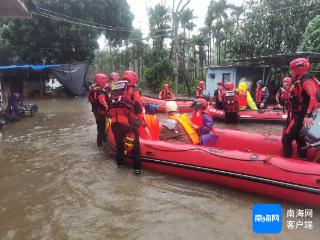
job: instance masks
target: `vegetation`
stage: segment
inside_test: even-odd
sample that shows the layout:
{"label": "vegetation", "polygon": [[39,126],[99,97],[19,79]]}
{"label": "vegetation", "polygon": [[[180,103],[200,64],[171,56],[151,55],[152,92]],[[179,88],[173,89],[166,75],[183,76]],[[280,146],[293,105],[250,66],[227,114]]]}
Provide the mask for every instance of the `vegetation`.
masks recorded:
{"label": "vegetation", "polygon": [[[42,16],[35,15],[29,20],[14,20],[0,24],[0,42],[1,63],[12,60],[16,63],[60,63],[89,60],[94,63],[95,71],[109,72],[114,71],[121,72],[127,69],[136,70],[144,81],[144,85],[155,91],[159,90],[164,82],[169,82],[172,89],[176,73],[180,84],[179,94],[192,94],[197,80],[205,77],[204,67],[211,65],[217,65],[230,64],[232,59],[284,53],[293,53],[297,51],[307,51],[320,52],[320,13],[319,0],[246,0],[243,6],[237,6],[230,4],[225,0],[212,0],[207,8],[205,22],[196,35],[193,31],[195,27],[193,11],[188,8],[189,0],[174,0],[174,9],[162,3],[156,5],[148,10],[148,19],[150,32],[147,36],[136,29],[132,29],[133,16],[125,0],[106,0],[102,1],[94,0],[34,0]],[[97,38],[103,33],[108,40],[108,47],[102,51],[97,51]],[[69,23],[58,20],[57,16],[68,19]],[[54,20],[47,17],[52,15],[56,16]],[[178,64],[177,68],[173,67]]]}
{"label": "vegetation", "polygon": [[121,40],[128,38],[128,31],[114,31],[122,29],[131,29],[133,17],[126,0],[107,0],[103,1],[89,0],[81,0],[77,1],[69,0],[33,0],[39,10],[30,20],[22,19],[17,19],[10,21],[3,25],[2,36],[4,43],[4,47],[8,47],[12,49],[17,57],[17,63],[64,63],[88,60],[93,62],[97,46],[97,40],[102,32],[112,41],[116,44],[119,44]]}

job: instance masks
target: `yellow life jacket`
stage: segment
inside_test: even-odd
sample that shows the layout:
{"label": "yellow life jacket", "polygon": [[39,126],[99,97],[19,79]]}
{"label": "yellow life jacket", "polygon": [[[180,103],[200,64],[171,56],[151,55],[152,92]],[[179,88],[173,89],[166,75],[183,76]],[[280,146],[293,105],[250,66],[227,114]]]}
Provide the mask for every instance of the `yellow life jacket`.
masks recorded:
{"label": "yellow life jacket", "polygon": [[191,122],[189,118],[188,118],[186,114],[183,114],[179,115],[169,116],[169,119],[172,119],[177,121],[183,128],[187,134],[189,138],[193,144],[200,144],[200,140],[198,135],[194,129],[193,128],[191,124]]}
{"label": "yellow life jacket", "polygon": [[240,82],[239,85],[238,90],[237,88],[238,93],[239,109],[242,110],[246,109],[248,105],[252,110],[257,110],[257,107],[251,96],[250,92],[247,89],[248,87],[246,82]]}

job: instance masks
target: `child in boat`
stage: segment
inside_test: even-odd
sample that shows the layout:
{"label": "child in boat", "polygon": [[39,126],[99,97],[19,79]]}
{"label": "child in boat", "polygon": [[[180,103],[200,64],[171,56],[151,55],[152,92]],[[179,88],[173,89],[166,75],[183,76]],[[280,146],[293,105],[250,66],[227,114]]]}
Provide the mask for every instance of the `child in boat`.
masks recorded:
{"label": "child in boat", "polygon": [[217,139],[217,137],[215,133],[214,133],[212,117],[208,115],[206,111],[208,104],[206,100],[204,99],[197,99],[192,106],[195,110],[193,113],[192,119],[191,120],[193,128],[196,129],[200,139],[200,143],[201,145],[210,146],[214,145]]}
{"label": "child in boat", "polygon": [[184,114],[178,114],[178,107],[176,101],[168,101],[165,105],[165,109],[168,114],[168,119],[163,122],[160,131],[159,136],[159,140],[167,141],[171,141],[184,143],[191,144],[198,144],[200,143],[198,135],[194,129],[192,128],[192,124],[189,118]]}

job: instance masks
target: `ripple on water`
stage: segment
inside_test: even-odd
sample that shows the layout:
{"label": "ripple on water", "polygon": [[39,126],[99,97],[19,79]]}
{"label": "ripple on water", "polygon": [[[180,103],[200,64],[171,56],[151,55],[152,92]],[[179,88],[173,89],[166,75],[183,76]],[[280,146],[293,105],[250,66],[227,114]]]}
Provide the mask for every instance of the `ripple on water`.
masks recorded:
{"label": "ripple on water", "polygon": [[[129,168],[118,169],[115,163],[104,150],[95,146],[96,130],[94,118],[85,99],[71,100],[38,101],[40,114],[15,124],[11,124],[1,130],[0,137],[1,142],[0,147],[1,160],[0,175],[0,192],[6,194],[0,194],[0,239],[146,239],[160,240],[167,239],[258,239],[251,231],[251,208],[254,203],[280,202],[284,209],[302,207],[283,202],[233,190],[228,188],[183,179],[154,172],[144,171],[140,177],[133,176]],[[226,125],[217,122],[216,126],[253,131],[280,133],[282,126],[251,124]],[[303,231],[289,232],[279,235],[277,239],[318,239],[320,232],[320,226],[309,232]],[[320,222],[320,215],[316,212],[314,218],[315,225]],[[263,239],[274,239],[274,236],[264,236]]]}

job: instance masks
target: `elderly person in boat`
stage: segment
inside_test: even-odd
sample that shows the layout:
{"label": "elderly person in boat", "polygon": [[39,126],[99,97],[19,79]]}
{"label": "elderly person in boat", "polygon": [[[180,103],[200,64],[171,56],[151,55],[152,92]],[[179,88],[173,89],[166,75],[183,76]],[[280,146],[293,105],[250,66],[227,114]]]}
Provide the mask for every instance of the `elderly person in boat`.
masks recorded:
{"label": "elderly person in boat", "polygon": [[194,129],[193,130],[192,124],[189,118],[184,114],[178,114],[178,107],[176,101],[168,101],[165,105],[165,109],[168,114],[168,119],[162,123],[162,127],[159,134],[159,140],[179,142],[183,143],[192,144],[199,144],[200,142],[198,135]]}

